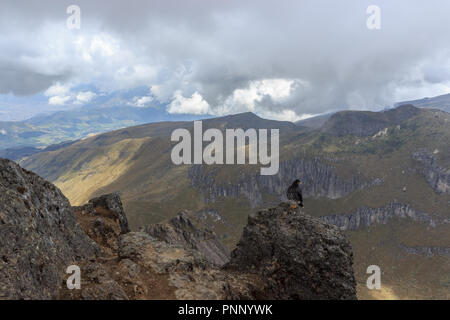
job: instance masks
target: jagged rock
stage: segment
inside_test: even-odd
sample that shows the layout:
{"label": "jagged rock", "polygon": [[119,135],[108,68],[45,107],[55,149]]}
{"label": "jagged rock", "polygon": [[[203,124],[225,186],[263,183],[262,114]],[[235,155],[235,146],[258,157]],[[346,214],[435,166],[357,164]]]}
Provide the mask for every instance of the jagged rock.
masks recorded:
{"label": "jagged rock", "polygon": [[80,261],[96,255],[99,251],[98,247],[83,231],[78,224],[72,208],[67,200],[58,188],[33,173],[23,169],[13,162],[5,159],[0,159],[0,299],[53,299],[57,297],[60,286],[67,267]]}
{"label": "jagged rock", "polygon": [[122,203],[119,194],[114,193],[112,194],[104,195],[90,200],[89,202],[96,208],[100,208],[108,210],[119,222],[120,228],[122,233],[130,232],[130,227],[129,229],[128,221],[124,212]]}
{"label": "jagged rock", "polygon": [[255,214],[250,215],[242,237],[236,248],[232,253],[230,262],[224,267],[225,269],[256,274],[266,280],[263,290],[257,293],[259,298],[268,299],[356,299],[356,285],[352,269],[353,259],[352,249],[348,241],[338,228],[324,223],[317,219],[306,215],[299,209],[290,209],[288,205],[283,205],[276,208],[261,211]]}
{"label": "jagged rock", "polygon": [[204,229],[199,229],[194,226],[186,212],[180,212],[177,216],[173,218],[167,223],[163,223],[151,225],[144,228],[144,231],[153,237],[172,245],[177,245],[187,249],[192,249],[198,251],[206,260],[215,265],[221,266],[229,261],[229,253],[227,249],[218,239],[212,230]]}
{"label": "jagged rock", "polygon": [[113,217],[114,219],[118,220],[121,232],[121,233],[125,233],[130,232],[128,221],[124,212],[122,203],[119,194],[115,193],[104,195],[99,197],[91,199],[88,205],[92,207],[98,215],[109,217]]}
{"label": "jagged rock", "polygon": [[[106,195],[92,200],[85,206],[72,208],[67,200],[56,187],[10,161],[0,159],[0,298],[9,299],[170,299],[347,299],[355,297],[351,250],[349,244],[336,228],[283,206],[261,212],[249,218],[249,223],[240,242],[231,259],[223,268],[219,267],[228,260],[228,254],[212,231],[196,228],[184,211],[168,222],[147,227],[144,232],[129,232],[128,224],[118,194]],[[81,289],[68,290],[65,280],[70,276],[65,274],[66,268],[73,264],[79,265],[81,272]]]}
{"label": "jagged rock", "polygon": [[82,228],[87,235],[99,245],[103,253],[108,254],[113,254],[117,252],[118,248],[118,238],[121,233],[119,223],[113,218],[108,218],[104,216],[98,216],[95,210],[89,205],[82,207],[74,207],[75,214]]}
{"label": "jagged rock", "polygon": [[121,236],[119,242],[119,246],[118,255],[119,259],[128,259],[132,261],[138,261],[143,259],[145,254],[146,248],[151,245],[153,239],[145,233],[139,232],[132,232]]}
{"label": "jagged rock", "polygon": [[123,209],[121,200],[118,194],[113,193],[113,194],[104,195],[90,200],[87,204],[74,208],[76,215],[84,230],[106,253],[117,252],[119,235],[130,231],[127,219]]}
{"label": "jagged rock", "polygon": [[134,276],[124,274],[138,274],[140,270],[149,270],[152,274],[167,275],[168,284],[177,299],[355,299],[355,283],[352,267],[352,253],[349,243],[337,228],[326,224],[317,219],[303,215],[299,209],[293,211],[288,204],[276,208],[260,212],[250,217],[243,236],[229,263],[221,268],[206,259],[202,251],[194,247],[199,233],[186,213],[181,213],[170,221],[166,223],[149,226],[145,230],[149,232],[131,232],[120,236],[118,258],[124,270],[121,277],[130,280]]}

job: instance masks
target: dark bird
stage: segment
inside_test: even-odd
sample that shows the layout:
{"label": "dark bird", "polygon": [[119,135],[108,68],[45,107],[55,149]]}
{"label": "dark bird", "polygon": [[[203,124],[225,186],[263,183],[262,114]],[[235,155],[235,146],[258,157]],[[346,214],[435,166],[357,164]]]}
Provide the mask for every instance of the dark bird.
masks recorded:
{"label": "dark bird", "polygon": [[295,202],[297,204],[293,207],[295,208],[297,205],[301,205],[299,206],[303,207],[303,203],[302,192],[301,187],[300,189],[301,181],[298,179],[294,181],[288,189],[287,192],[287,196],[288,200]]}

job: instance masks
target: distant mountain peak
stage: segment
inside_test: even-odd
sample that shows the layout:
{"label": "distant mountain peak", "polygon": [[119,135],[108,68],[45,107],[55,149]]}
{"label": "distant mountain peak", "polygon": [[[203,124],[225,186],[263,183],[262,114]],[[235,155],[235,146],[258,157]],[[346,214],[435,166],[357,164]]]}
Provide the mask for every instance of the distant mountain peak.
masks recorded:
{"label": "distant mountain peak", "polygon": [[419,114],[421,110],[413,105],[408,104],[392,109],[380,112],[364,111],[354,111],[348,110],[335,113],[326,121],[321,130],[332,135],[341,136],[349,135],[362,136],[369,136],[374,134],[387,127],[400,124],[400,123],[413,117]]}
{"label": "distant mountain peak", "polygon": [[279,129],[284,131],[287,130],[298,130],[298,127],[294,123],[287,121],[281,121],[265,119],[260,117],[252,112],[246,112],[230,115],[204,120],[204,123],[208,126],[218,128],[238,128],[247,129],[251,128],[258,129]]}
{"label": "distant mountain peak", "polygon": [[426,97],[422,99],[407,101],[397,103],[396,106],[407,105],[413,105],[420,108],[426,108],[439,109],[448,112],[450,112],[450,93],[446,94],[434,97]]}

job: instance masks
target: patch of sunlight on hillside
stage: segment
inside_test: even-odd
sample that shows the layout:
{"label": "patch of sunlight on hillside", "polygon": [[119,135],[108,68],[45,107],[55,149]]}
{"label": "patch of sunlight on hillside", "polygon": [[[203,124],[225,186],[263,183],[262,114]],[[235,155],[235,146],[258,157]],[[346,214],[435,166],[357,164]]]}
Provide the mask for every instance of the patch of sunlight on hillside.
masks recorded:
{"label": "patch of sunlight on hillside", "polygon": [[398,300],[400,299],[395,293],[391,287],[384,286],[379,290],[372,290],[369,292],[373,299],[378,300]]}
{"label": "patch of sunlight on hillside", "polygon": [[99,148],[93,152],[96,153],[91,160],[83,164],[80,169],[76,170],[73,169],[57,179],[55,184],[64,194],[68,198],[72,205],[81,205],[87,202],[95,191],[113,182],[128,170],[132,163],[131,159],[143,144],[151,138],[141,138],[139,139],[125,139],[104,148]]}
{"label": "patch of sunlight on hillside", "polygon": [[358,282],[357,295],[359,300],[394,300],[409,299],[406,297],[401,297],[396,294],[394,290],[391,286],[383,285],[382,285],[380,290],[369,290],[366,286],[359,283]]}

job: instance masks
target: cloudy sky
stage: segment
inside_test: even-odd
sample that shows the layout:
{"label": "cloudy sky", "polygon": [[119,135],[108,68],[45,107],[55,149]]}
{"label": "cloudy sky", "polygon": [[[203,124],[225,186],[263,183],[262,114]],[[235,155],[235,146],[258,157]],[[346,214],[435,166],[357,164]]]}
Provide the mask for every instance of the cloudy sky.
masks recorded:
{"label": "cloudy sky", "polygon": [[[377,0],[327,0],[239,0],[166,0],[162,1],[114,0],[102,1],[66,0],[14,1],[2,0],[0,4],[0,120],[24,118],[48,110],[63,110],[95,103],[98,97],[145,87],[138,95],[115,100],[116,104],[152,108],[156,103],[171,114],[220,115],[252,111],[263,117],[293,121],[312,115],[343,109],[379,110],[398,101],[450,93],[450,2],[446,0]],[[367,29],[367,7],[377,5],[381,11],[381,30]],[[81,8],[81,29],[69,29],[67,8],[74,3]]]}

